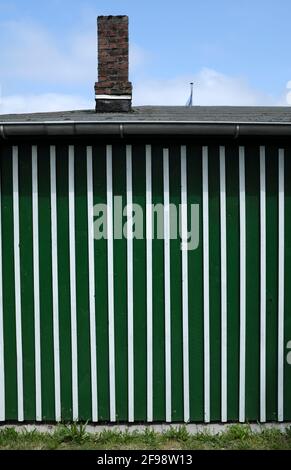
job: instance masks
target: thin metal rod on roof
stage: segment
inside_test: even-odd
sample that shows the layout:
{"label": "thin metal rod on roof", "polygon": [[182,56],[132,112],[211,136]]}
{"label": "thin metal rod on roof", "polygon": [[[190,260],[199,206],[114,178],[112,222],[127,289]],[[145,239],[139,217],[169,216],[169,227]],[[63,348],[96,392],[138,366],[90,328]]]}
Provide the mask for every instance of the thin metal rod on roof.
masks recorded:
{"label": "thin metal rod on roof", "polygon": [[190,96],[186,104],[187,107],[192,107],[193,105],[193,87],[194,83],[192,81],[190,84]]}

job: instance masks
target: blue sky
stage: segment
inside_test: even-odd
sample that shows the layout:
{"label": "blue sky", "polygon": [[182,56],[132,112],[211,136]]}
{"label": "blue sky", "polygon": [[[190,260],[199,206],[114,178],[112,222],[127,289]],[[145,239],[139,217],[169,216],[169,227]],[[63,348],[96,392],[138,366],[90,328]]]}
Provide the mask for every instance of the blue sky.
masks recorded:
{"label": "blue sky", "polygon": [[90,107],[94,106],[94,95],[93,88],[97,73],[96,32],[96,16],[102,14],[128,14],[130,19],[130,77],[134,86],[134,104],[185,104],[189,93],[189,82],[193,80],[198,83],[195,93],[195,104],[286,105],[290,99],[290,90],[288,95],[287,84],[291,85],[290,34],[291,0],[182,0],[178,1],[152,0],[145,2],[134,0],[51,0],[47,2],[32,0],[0,0],[0,38],[2,46],[0,57],[0,81],[2,92],[0,113]]}

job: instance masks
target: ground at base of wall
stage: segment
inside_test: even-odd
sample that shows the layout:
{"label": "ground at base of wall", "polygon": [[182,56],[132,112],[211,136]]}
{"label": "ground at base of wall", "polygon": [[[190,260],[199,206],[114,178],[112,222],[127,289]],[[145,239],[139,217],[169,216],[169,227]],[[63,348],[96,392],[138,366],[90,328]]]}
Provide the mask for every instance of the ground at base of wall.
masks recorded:
{"label": "ground at base of wall", "polygon": [[134,450],[208,450],[212,449],[231,450],[251,449],[255,450],[264,449],[277,449],[291,450],[291,425],[272,425],[264,426],[256,425],[229,425],[216,431],[205,427],[204,431],[191,432],[188,426],[180,426],[168,427],[162,431],[158,431],[149,426],[139,430],[129,428],[122,430],[117,428],[107,427],[100,430],[96,426],[94,433],[91,427],[83,425],[71,424],[73,425],[62,425],[38,428],[34,426],[4,426],[0,428],[0,450]]}

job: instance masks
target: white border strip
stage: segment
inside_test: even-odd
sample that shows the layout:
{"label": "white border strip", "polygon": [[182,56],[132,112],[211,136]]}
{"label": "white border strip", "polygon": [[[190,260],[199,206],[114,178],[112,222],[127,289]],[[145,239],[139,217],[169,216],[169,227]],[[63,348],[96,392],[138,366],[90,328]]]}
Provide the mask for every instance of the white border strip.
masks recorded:
{"label": "white border strip", "polygon": [[152,249],[153,227],[152,200],[152,162],[151,145],[146,145],[146,274],[147,282],[146,280],[147,298],[147,422],[153,422],[153,300],[152,295],[153,291],[152,266]]}
{"label": "white border strip", "polygon": [[221,145],[219,150],[220,158],[220,226],[221,248],[221,422],[227,422],[227,250],[226,205],[226,180],[225,157],[225,147]]}
{"label": "white border strip", "polygon": [[170,282],[170,212],[169,181],[169,151],[166,147],[163,151],[163,170],[164,192],[164,282],[165,314],[165,381],[166,415],[166,422],[171,422],[172,418],[172,412],[171,379],[171,305]]}
{"label": "white border strip", "polygon": [[96,100],[102,99],[109,100],[131,100],[132,98],[132,96],[130,95],[114,95],[102,94],[98,95],[96,94],[95,96]]}
{"label": "white border strip", "polygon": [[50,173],[51,195],[51,245],[52,253],[51,251],[52,259],[52,287],[53,309],[53,333],[54,355],[54,378],[55,400],[55,418],[57,422],[61,422],[61,402],[60,379],[60,356],[59,333],[59,304],[58,281],[58,257],[57,234],[57,200],[56,177],[56,146],[50,146]]}
{"label": "white border strip", "polygon": [[260,422],[266,422],[266,177],[265,154],[265,147],[261,145],[260,150]]}
{"label": "white border strip", "polygon": [[72,396],[73,418],[74,422],[78,420],[78,357],[77,330],[77,319],[76,296],[76,262],[75,239],[75,188],[74,153],[74,145],[69,145],[69,163],[68,167],[69,181],[69,241],[70,263],[70,295],[71,317],[71,330],[72,364]]}
{"label": "white border strip", "polygon": [[182,257],[182,306],[183,328],[183,381],[184,415],[184,421],[185,423],[189,422],[190,418],[189,386],[189,322],[188,317],[189,313],[188,300],[188,251],[187,247],[188,235],[188,216],[187,209],[188,211],[187,196],[187,153],[186,146],[181,146],[181,213]]}
{"label": "white border strip", "polygon": [[4,369],[5,365],[4,358],[4,333],[3,310],[3,277],[2,272],[3,274],[2,253],[2,183],[1,164],[0,160],[0,422],[5,421],[5,374]]}
{"label": "white border strip", "polygon": [[14,145],[13,150],[13,214],[14,236],[14,260],[15,282],[15,306],[16,328],[16,339],[17,361],[17,385],[18,407],[18,421],[24,421],[23,389],[23,361],[22,338],[21,294],[20,256],[20,243],[19,220],[19,191],[18,168],[18,147]]}
{"label": "white border strip", "polygon": [[239,422],[245,422],[245,383],[246,369],[245,371],[246,363],[246,209],[245,186],[245,147],[239,147],[239,201],[240,223],[240,350],[239,373]]}
{"label": "white border strip", "polygon": [[131,145],[126,145],[126,175],[127,197],[127,302],[128,324],[128,422],[134,422],[134,324],[133,301],[133,237],[132,216],[133,218],[132,209],[132,149]]}
{"label": "white border strip", "polygon": [[107,256],[108,268],[108,323],[109,345],[109,378],[110,400],[110,422],[116,422],[116,405],[115,382],[115,339],[114,316],[114,285],[113,246],[113,206],[112,161],[112,145],[106,145],[106,168],[107,190],[107,224],[108,252]]}
{"label": "white border strip", "polygon": [[210,329],[209,306],[209,204],[208,181],[208,147],[205,145],[202,149],[202,167],[203,189],[203,289],[204,311],[204,420],[206,423],[210,422]]}
{"label": "white border strip", "polygon": [[278,421],[281,422],[284,420],[284,263],[285,241],[285,216],[284,212],[285,208],[284,201],[284,149],[279,149],[279,160],[278,164],[279,168],[279,179],[278,183],[279,201],[279,215],[278,252]]}
{"label": "white border strip", "polygon": [[32,146],[32,204],[33,226],[33,272],[34,294],[34,318],[35,340],[35,382],[36,404],[36,421],[42,421],[42,395],[41,372],[41,351],[40,328],[40,292],[39,269],[39,235],[38,200],[38,155],[37,146]]}
{"label": "white border strip", "polygon": [[91,376],[92,422],[98,422],[98,398],[97,375],[97,358],[96,335],[96,322],[95,299],[95,269],[94,246],[94,228],[93,209],[94,205],[93,196],[93,174],[92,151],[92,147],[88,145],[86,150],[87,154],[87,205],[88,215],[87,213],[88,221],[88,258],[89,280],[89,299],[90,321],[90,344],[91,366]]}

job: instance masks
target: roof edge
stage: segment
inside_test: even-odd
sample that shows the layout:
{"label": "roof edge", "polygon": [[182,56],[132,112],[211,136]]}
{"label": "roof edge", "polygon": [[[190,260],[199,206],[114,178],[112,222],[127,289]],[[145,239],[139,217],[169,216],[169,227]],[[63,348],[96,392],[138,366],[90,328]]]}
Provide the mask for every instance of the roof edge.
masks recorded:
{"label": "roof edge", "polygon": [[282,136],[291,137],[291,123],[273,122],[274,123],[260,122],[253,123],[247,122],[221,122],[171,121],[110,121],[100,121],[96,122],[88,121],[47,121],[45,122],[0,122],[0,138],[5,139],[16,137],[32,136],[43,137],[52,136],[113,135],[122,137],[129,135],[199,135],[228,136],[236,138],[240,136]]}

